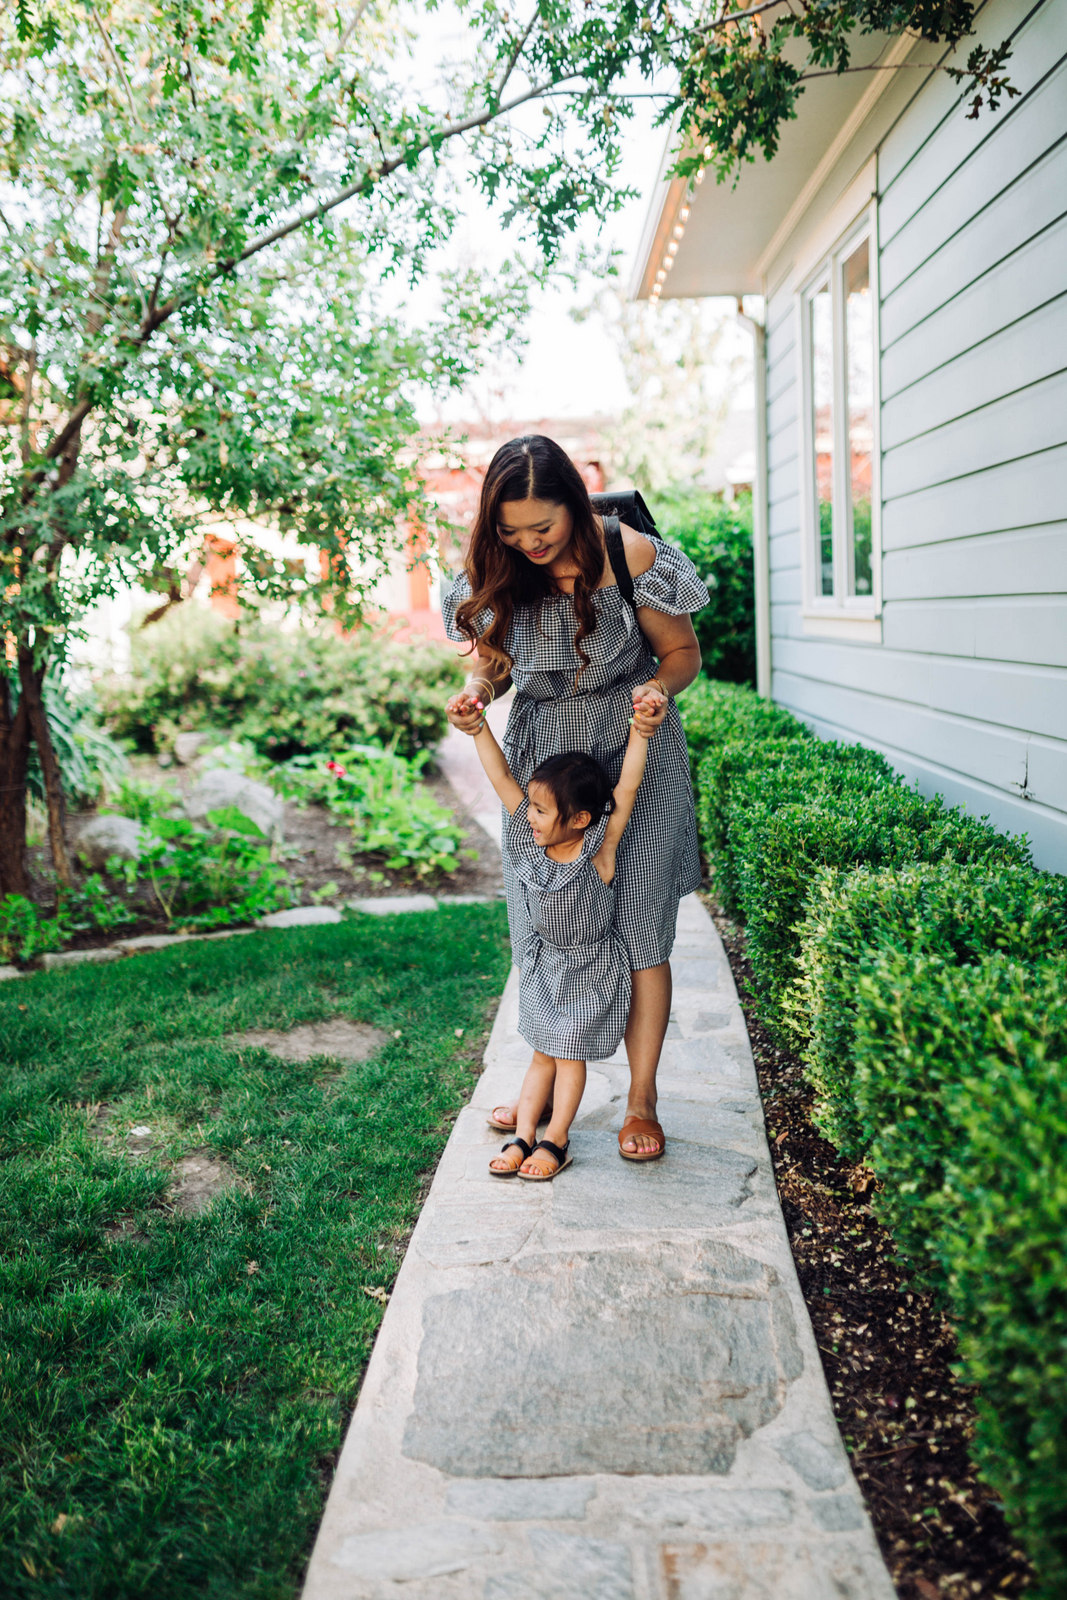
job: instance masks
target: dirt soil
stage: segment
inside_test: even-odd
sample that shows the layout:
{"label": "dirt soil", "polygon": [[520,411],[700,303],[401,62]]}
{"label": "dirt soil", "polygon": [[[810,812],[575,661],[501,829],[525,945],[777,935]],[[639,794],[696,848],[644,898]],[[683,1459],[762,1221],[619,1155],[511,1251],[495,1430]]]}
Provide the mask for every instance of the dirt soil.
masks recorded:
{"label": "dirt soil", "polygon": [[978,1478],[967,1450],[975,1428],[974,1391],[957,1382],[952,1369],[958,1358],[954,1330],[931,1295],[910,1284],[891,1237],[872,1214],[873,1174],[844,1162],[811,1121],[812,1094],[799,1059],[774,1044],[760,1023],[742,931],[707,894],[704,898],[723,939],[747,1021],[764,1108],[777,1185],[793,1253],[839,1425],[900,1600],[1002,1600],[1024,1594],[1034,1580],[1027,1558],[1015,1545],[994,1492]]}
{"label": "dirt soil", "polygon": [[[337,889],[323,898],[326,904],[357,898],[379,898],[418,891],[439,895],[502,896],[503,884],[499,854],[441,772],[431,772],[426,780],[437,802],[453,813],[462,831],[458,869],[426,878],[385,868],[384,855],[350,855],[345,851],[350,831],[323,807],[284,804],[282,856],[294,879],[294,904],[313,904],[315,893],[334,883]],[[146,905],[143,917],[109,932],[95,931],[74,935],[64,948],[93,948],[113,943],[116,939],[170,931],[164,919]],[[135,758],[132,764],[140,776],[156,780],[183,794],[200,775],[197,764],[160,770],[151,758]],[[52,906],[51,853],[46,842],[28,851],[33,896],[43,905]],[[72,813],[68,819],[68,841],[73,845],[80,829],[96,812]],[[338,861],[338,846],[342,847],[342,860]]]}

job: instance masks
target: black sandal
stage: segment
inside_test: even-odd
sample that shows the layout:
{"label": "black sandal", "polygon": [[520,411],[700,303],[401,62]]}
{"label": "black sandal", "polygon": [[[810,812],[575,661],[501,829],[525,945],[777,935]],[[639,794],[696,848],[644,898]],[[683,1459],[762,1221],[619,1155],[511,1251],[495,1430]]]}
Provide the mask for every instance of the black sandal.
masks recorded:
{"label": "black sandal", "polygon": [[526,1181],[541,1182],[550,1182],[563,1170],[572,1163],[572,1158],[569,1154],[569,1141],[561,1148],[546,1138],[536,1142],[527,1159],[541,1149],[545,1149],[557,1162],[556,1168],[551,1173],[539,1174],[528,1174],[519,1169],[518,1176]]}
{"label": "black sandal", "polygon": [[[515,1139],[507,1141],[502,1147],[501,1154],[513,1146],[521,1149],[525,1161],[532,1153],[532,1147],[517,1135]],[[498,1169],[490,1165],[489,1170],[492,1176],[500,1178],[509,1178],[515,1176],[519,1170],[518,1166],[507,1169]]]}

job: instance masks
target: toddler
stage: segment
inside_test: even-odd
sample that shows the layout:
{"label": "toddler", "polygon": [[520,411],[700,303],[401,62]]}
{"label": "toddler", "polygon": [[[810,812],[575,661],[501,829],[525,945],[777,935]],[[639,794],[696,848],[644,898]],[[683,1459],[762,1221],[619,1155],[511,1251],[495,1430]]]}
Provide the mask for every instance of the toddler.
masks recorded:
{"label": "toddler", "polygon": [[[489,1165],[493,1176],[549,1182],[570,1163],[569,1130],[584,1091],[587,1060],[604,1060],[615,1054],[626,1025],[631,1000],[628,952],[613,929],[615,855],[634,805],[647,760],[647,742],[666,714],[666,697],[646,694],[635,711],[618,784],[612,790],[607,773],[591,756],[570,752],[551,757],[533,770],[525,796],[486,720],[481,702],[466,691],[448,702],[448,713],[455,726],[473,710],[483,710],[482,719],[473,732],[481,764],[509,815],[503,843],[525,896],[532,930],[520,963],[519,1032],[535,1051],[519,1097],[515,1133]],[[546,1137],[536,1140],[538,1115],[552,1098]]]}

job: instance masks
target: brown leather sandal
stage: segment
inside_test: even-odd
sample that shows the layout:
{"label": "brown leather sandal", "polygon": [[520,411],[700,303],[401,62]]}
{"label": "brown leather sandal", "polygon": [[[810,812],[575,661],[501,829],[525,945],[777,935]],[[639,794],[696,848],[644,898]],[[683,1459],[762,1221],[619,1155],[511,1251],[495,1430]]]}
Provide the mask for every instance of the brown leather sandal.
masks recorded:
{"label": "brown leather sandal", "polygon": [[[619,1151],[623,1159],[634,1162],[644,1162],[658,1159],[665,1153],[666,1139],[662,1127],[656,1120],[632,1117],[625,1120],[618,1134]],[[636,1135],[644,1135],[657,1140],[660,1147],[653,1151],[628,1151],[623,1148],[623,1140]]]}
{"label": "brown leather sandal", "polygon": [[536,1142],[526,1160],[536,1159],[538,1152],[544,1150],[558,1163],[551,1172],[526,1171],[524,1162],[518,1173],[520,1179],[532,1182],[550,1182],[561,1172],[572,1163],[573,1158],[569,1155],[569,1141],[562,1148],[545,1138]]}
{"label": "brown leather sandal", "polygon": [[512,1158],[513,1164],[507,1167],[495,1167],[490,1163],[489,1169],[490,1175],[500,1178],[510,1178],[517,1175],[520,1167],[529,1157],[531,1153],[531,1145],[517,1136],[503,1145],[498,1156],[491,1159],[495,1161],[513,1147],[520,1151],[520,1160],[516,1161]]}

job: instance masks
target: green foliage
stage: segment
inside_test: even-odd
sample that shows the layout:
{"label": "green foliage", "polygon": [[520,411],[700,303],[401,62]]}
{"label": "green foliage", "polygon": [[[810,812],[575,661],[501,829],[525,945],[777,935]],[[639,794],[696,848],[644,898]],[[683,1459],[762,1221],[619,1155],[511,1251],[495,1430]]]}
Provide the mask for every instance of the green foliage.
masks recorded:
{"label": "green foliage", "polygon": [[658,529],[689,556],[710,591],[710,603],[693,620],[702,654],[703,671],[709,678],[742,684],[755,683],[755,617],[751,497],[747,495],[731,506],[718,497],[698,490],[678,490],[655,498],[655,512]]}
{"label": "green foliage", "polygon": [[109,800],[99,808],[104,813],[112,813],[127,817],[144,824],[148,824],[158,817],[163,817],[180,807],[180,797],[177,792],[165,784],[148,781],[128,775],[119,781]]}
{"label": "green foliage", "polygon": [[[120,781],[126,769],[127,761],[123,751],[98,724],[96,705],[86,698],[72,698],[62,685],[48,680],[43,687],[43,698],[53,745],[60,768],[65,796],[70,803],[82,806],[91,804]],[[27,774],[27,789],[39,802],[44,800],[44,780],[35,748],[31,753]]]}
{"label": "green foliage", "polygon": [[66,939],[66,930],[61,917],[49,917],[33,902],[21,895],[11,894],[0,900],[0,963],[29,962],[37,955],[60,948]]}
{"label": "green foliage", "polygon": [[678,706],[686,735],[694,778],[701,760],[710,750],[759,734],[763,739],[809,737],[804,725],[789,712],[746,688],[716,681],[702,675],[678,697]]}
{"label": "green foliage", "polygon": [[977,1459],[1038,1568],[1040,1600],[1056,1600],[1067,1590],[1067,1536],[1062,1512],[1067,1496],[1067,1073],[1067,958],[1027,966],[998,952],[961,966],[936,953],[896,950],[872,960],[858,978],[854,1081],[856,1115],[870,1164],[883,1181],[875,1203],[907,1254],[946,1295],[958,1333],[964,1379],[978,1386]]}
{"label": "green foliage", "polygon": [[174,608],[160,622],[131,633],[131,677],[102,683],[98,692],[111,728],[146,751],[166,747],[178,729],[224,729],[272,761],[330,748],[348,741],[393,743],[404,756],[434,746],[446,731],[444,701],[463,679],[462,668],[453,650],[424,640],[404,641],[366,629],[346,638],[327,627],[284,630],[258,622],[237,626],[204,607],[191,604]]}
{"label": "green foliage", "polygon": [[1067,949],[1067,879],[1023,866],[962,865],[950,862],[890,870],[820,870],[808,895],[799,934],[800,983],[793,997],[793,1034],[810,1034],[805,1054],[809,1078],[816,1090],[815,1120],[834,1145],[852,1159],[862,1159],[869,1139],[859,1125],[853,1090],[858,977],[895,954],[937,957],[948,966],[974,965],[996,951],[1024,963]]}
{"label": "green foliage", "polygon": [[[0,1084],[0,1293],[4,1314],[4,1403],[0,1417],[0,1502],[4,1509],[4,1600],[207,1600],[288,1600],[298,1591],[346,1425],[399,1263],[398,1244],[407,1238],[454,1118],[468,1098],[488,1004],[506,978],[509,960],[504,907],[471,906],[419,916],[358,917],[344,924],[175,947],[99,967],[36,975],[0,987],[4,1071]],[[284,1063],[232,1038],[248,1029],[287,1029],[339,1017],[381,1028],[387,1042],[370,1061],[345,1067],[329,1058]],[[186,1215],[172,1203],[181,1161],[205,1150],[235,1179],[201,1214]],[[142,1123],[152,1128],[152,1149],[134,1162],[126,1154],[126,1132]],[[106,1130],[86,1109],[107,1104]]]}
{"label": "green foliage", "polygon": [[286,869],[273,859],[270,843],[257,825],[232,806],[207,813],[208,833],[184,818],[156,815],[147,820],[148,842],[137,861],[112,861],[108,868],[124,879],[128,891],[144,885],[167,922],[179,928],[202,930],[249,921],[292,903]]}
{"label": "green foliage", "polygon": [[459,863],[460,830],[451,812],[438,805],[420,777],[428,754],[421,752],[409,760],[395,750],[365,745],[351,747],[338,758],[319,755],[294,758],[274,773],[274,785],[290,798],[321,803],[351,827],[353,850],[358,853],[384,853],[386,867],[422,878],[455,870]]}

